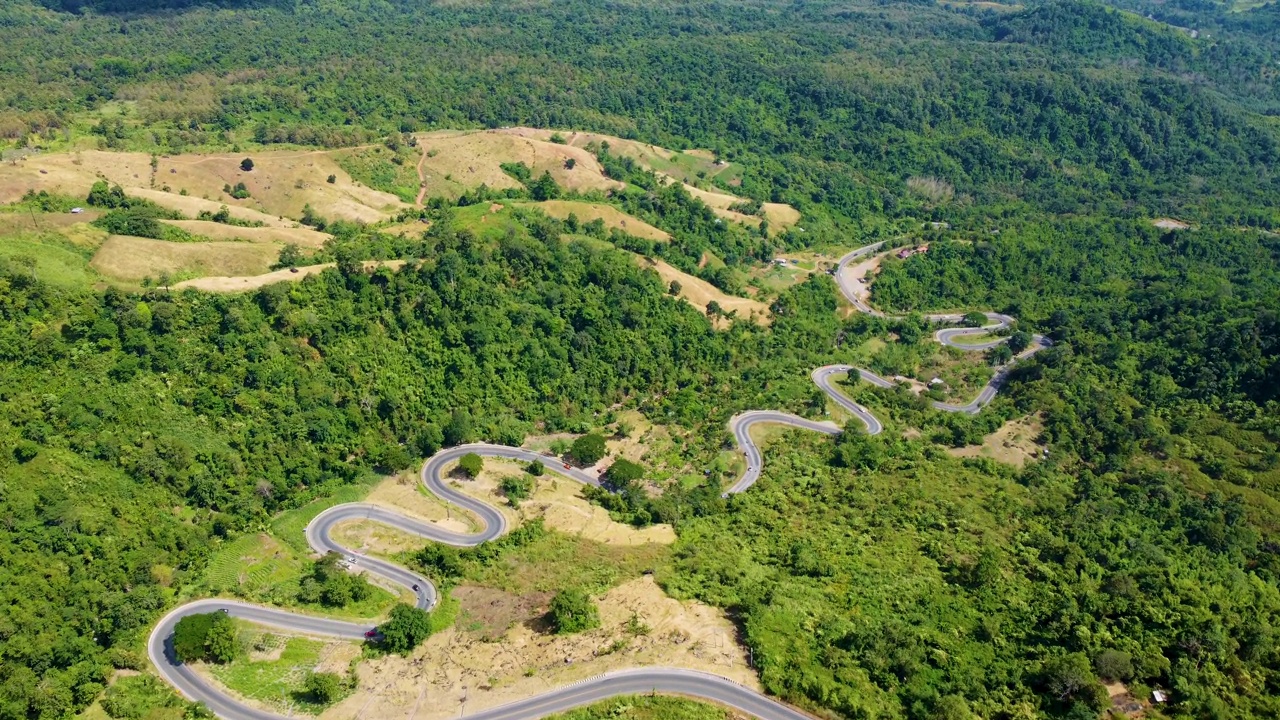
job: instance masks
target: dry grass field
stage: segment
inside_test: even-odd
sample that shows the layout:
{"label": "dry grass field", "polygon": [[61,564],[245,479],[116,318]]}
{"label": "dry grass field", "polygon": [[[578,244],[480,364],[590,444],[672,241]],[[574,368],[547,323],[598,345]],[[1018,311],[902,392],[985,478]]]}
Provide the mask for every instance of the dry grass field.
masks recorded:
{"label": "dry grass field", "polygon": [[109,279],[127,283],[137,283],[148,277],[157,279],[162,272],[176,278],[193,275],[253,275],[265,273],[278,256],[278,248],[270,244],[235,242],[215,242],[177,243],[126,236],[111,236],[100,247],[90,264],[98,273]]}
{"label": "dry grass field", "polygon": [[[563,187],[581,191],[621,188],[621,183],[606,178],[594,156],[584,149],[498,131],[441,131],[417,135],[419,146],[425,154],[422,166],[425,195],[455,197],[468,190],[484,184],[492,188],[518,187],[519,183],[500,168],[503,163],[524,162],[536,177],[547,171]],[[574,167],[570,170],[565,167],[568,159],[574,159]]]}
{"label": "dry grass field", "polygon": [[[358,185],[334,162],[330,151],[259,151],[237,154],[157,156],[152,169],[152,156],[144,153],[107,152],[94,150],[31,157],[17,163],[0,166],[0,202],[12,202],[29,189],[57,191],[83,196],[99,177],[124,187],[128,194],[144,197],[193,215],[200,210],[216,211],[223,203],[231,208],[253,210],[272,218],[298,218],[308,203],[326,218],[376,222],[387,218],[406,205],[393,195]],[[223,192],[225,186],[243,182],[251,196],[238,201]],[[243,171],[239,163],[248,156],[255,163],[252,171]],[[203,200],[213,204],[193,204],[190,200]],[[336,178],[334,183],[326,182],[330,174]]]}
{"label": "dry grass field", "polygon": [[582,224],[600,218],[608,229],[616,228],[637,237],[664,242],[670,240],[670,235],[664,231],[609,205],[567,200],[552,200],[539,203],[515,203],[515,206],[534,207],[555,218],[563,220],[573,213]]}
{"label": "dry grass field", "polygon": [[[665,283],[678,282],[681,287],[679,296],[697,309],[705,312],[707,304],[713,300],[719,303],[725,312],[736,312],[741,317],[765,324],[772,320],[768,305],[756,300],[728,295],[706,281],[679,270],[663,261],[637,256],[637,261],[644,267],[650,267],[656,271]],[[728,322],[722,318],[716,320],[716,326],[722,328],[728,326]]]}
{"label": "dry grass field", "polygon": [[302,248],[319,249],[332,236],[306,227],[241,227],[208,221],[190,220],[163,221],[193,234],[214,240],[231,241],[235,240],[258,243],[268,243],[295,244]]}

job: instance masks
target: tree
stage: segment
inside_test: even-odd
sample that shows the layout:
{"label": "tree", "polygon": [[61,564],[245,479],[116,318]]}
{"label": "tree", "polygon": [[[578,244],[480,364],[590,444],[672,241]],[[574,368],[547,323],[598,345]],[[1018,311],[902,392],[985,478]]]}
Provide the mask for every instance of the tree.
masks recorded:
{"label": "tree", "polygon": [[565,160],[563,165],[566,170],[573,170],[576,165],[576,159],[571,157]]}
{"label": "tree", "polygon": [[241,161],[240,166],[241,170],[245,172],[251,172],[254,168],[254,161],[251,159],[246,157]]}
{"label": "tree", "polygon": [[1102,652],[1095,658],[1094,665],[1098,675],[1103,678],[1115,681],[1124,681],[1132,677],[1134,672],[1131,654],[1117,650],[1111,649]]}
{"label": "tree", "polygon": [[984,313],[975,311],[970,311],[972,312],[965,313],[962,319],[962,324],[971,327],[981,327],[988,324],[988,319]]}
{"label": "tree", "polygon": [[456,408],[452,411],[449,422],[443,428],[443,441],[446,446],[454,446],[466,443],[471,440],[473,429],[473,421],[470,412],[463,408]]}
{"label": "tree", "polygon": [[336,182],[336,175],[334,174],[330,174],[327,178],[326,182],[330,184],[335,184]]}
{"label": "tree", "polygon": [[543,475],[545,471],[545,466],[541,460],[535,460],[526,465],[526,472],[533,477],[539,477]]}
{"label": "tree", "polygon": [[724,313],[722,306],[716,300],[712,300],[707,303],[705,310],[707,317],[717,317],[723,315]]}
{"label": "tree", "polygon": [[483,460],[477,453],[467,453],[459,460],[458,467],[464,474],[471,478],[476,478],[483,471]]}
{"label": "tree", "polygon": [[620,458],[614,461],[606,471],[605,476],[609,483],[615,488],[626,488],[644,476],[644,468],[640,465],[624,458]]}
{"label": "tree", "polygon": [[1012,334],[1006,343],[1012,354],[1016,355],[1029,347],[1033,339],[1030,333],[1023,331],[1017,331]]}
{"label": "tree", "polygon": [[238,640],[235,624],[226,613],[214,613],[214,618],[207,632],[205,643],[205,658],[213,662],[225,664],[235,659],[240,654],[240,644]]}
{"label": "tree", "polygon": [[302,254],[298,245],[294,243],[287,243],[281,250],[274,267],[279,268],[291,268],[296,267],[298,263],[302,258]]}
{"label": "tree", "polygon": [[559,592],[553,599],[550,606],[549,618],[557,634],[571,634],[600,626],[598,609],[585,592],[578,589],[567,589]]}
{"label": "tree", "polygon": [[546,171],[535,181],[528,186],[532,197],[536,201],[544,201],[554,199],[558,197],[560,193],[559,187],[548,171]]}
{"label": "tree", "polygon": [[592,433],[576,438],[571,447],[570,453],[578,462],[584,465],[593,465],[606,455],[606,439],[601,435]]}
{"label": "tree", "polygon": [[668,293],[673,296],[678,296],[682,289],[682,285],[678,281],[672,280],[668,287]]}
{"label": "tree", "polygon": [[175,654],[179,661],[185,663],[198,661],[204,659],[206,650],[206,641],[209,631],[213,624],[214,615],[219,613],[204,613],[184,616],[177,622],[174,629],[173,646]]}
{"label": "tree", "polygon": [[316,702],[327,705],[335,701],[340,697],[342,690],[342,682],[340,676],[334,673],[322,672],[312,672],[307,675],[304,684],[304,689]]}
{"label": "tree", "polygon": [[407,654],[433,633],[432,615],[427,611],[407,604],[399,604],[391,609],[388,621],[378,627],[379,644],[390,652]]}
{"label": "tree", "polygon": [[1086,695],[1087,690],[1098,682],[1086,657],[1080,653],[1072,653],[1067,655],[1051,658],[1044,666],[1043,675],[1046,691],[1057,699],[1064,702]]}
{"label": "tree", "polygon": [[1013,352],[1006,342],[988,349],[985,355],[986,361],[992,365],[1001,365],[1009,362],[1013,357]]}

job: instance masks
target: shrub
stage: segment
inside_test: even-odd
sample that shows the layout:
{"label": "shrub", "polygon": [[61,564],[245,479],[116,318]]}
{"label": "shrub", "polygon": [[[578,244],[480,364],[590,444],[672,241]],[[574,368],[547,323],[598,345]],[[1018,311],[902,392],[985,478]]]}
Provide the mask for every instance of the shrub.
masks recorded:
{"label": "shrub", "polygon": [[320,672],[312,672],[307,675],[304,685],[305,690],[317,703],[328,704],[334,702],[341,696],[342,690],[341,678],[336,673]]}
{"label": "shrub", "polygon": [[18,442],[13,451],[13,455],[19,463],[26,463],[34,459],[39,454],[39,446],[34,442],[27,440],[23,440]]}
{"label": "shrub", "polygon": [[599,461],[606,453],[605,438],[601,435],[592,433],[577,438],[573,443],[570,452],[577,461],[585,465],[591,465]]}
{"label": "shrub", "polygon": [[427,611],[405,604],[399,604],[392,608],[388,621],[379,627],[380,643],[387,651],[406,654],[414,649],[433,632],[431,614]]}
{"label": "shrub", "polygon": [[529,497],[533,489],[533,483],[532,479],[526,476],[509,476],[502,479],[500,486],[501,491],[508,499],[511,505],[515,506],[521,501]]}
{"label": "shrub", "polygon": [[562,634],[575,633],[600,626],[600,620],[597,608],[584,591],[575,588],[559,591],[552,601],[549,614],[550,619],[557,633]]}
{"label": "shrub", "polygon": [[336,175],[332,174],[330,174],[327,178],[327,183],[331,184],[335,184],[336,182]]}
{"label": "shrub", "polygon": [[245,158],[240,162],[240,167],[242,171],[249,172],[254,169],[254,161],[249,158]]}
{"label": "shrub", "polygon": [[526,472],[533,477],[539,477],[543,475],[545,471],[545,465],[539,460],[534,460],[526,466]]}
{"label": "shrub", "polygon": [[474,453],[468,453],[459,460],[458,468],[471,479],[476,477],[483,471],[483,459],[478,455]]}

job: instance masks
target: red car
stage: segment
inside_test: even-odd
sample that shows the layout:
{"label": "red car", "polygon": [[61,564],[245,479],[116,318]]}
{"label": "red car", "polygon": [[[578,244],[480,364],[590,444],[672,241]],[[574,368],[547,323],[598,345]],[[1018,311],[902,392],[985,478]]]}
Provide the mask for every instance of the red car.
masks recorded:
{"label": "red car", "polygon": [[376,639],[378,636],[378,632],[376,628],[367,631],[364,635],[365,638],[372,639]]}

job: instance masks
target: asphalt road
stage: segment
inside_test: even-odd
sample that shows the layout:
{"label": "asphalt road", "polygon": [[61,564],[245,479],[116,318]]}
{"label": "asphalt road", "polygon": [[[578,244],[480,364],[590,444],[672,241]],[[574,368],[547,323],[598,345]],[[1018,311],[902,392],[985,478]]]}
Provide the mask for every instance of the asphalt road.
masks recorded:
{"label": "asphalt road", "polygon": [[[519,448],[479,443],[444,449],[424,463],[420,479],[432,493],[475,516],[481,529],[474,533],[456,533],[369,503],[348,503],[332,507],[316,516],[305,530],[308,543],[317,553],[336,552],[346,557],[353,571],[365,572],[414,592],[418,608],[431,609],[438,601],[437,589],[427,578],[392,563],[358,553],[337,543],[331,535],[335,524],[356,519],[376,521],[429,540],[461,547],[472,547],[501,536],[507,530],[504,516],[495,508],[451,487],[443,469],[467,453],[530,462],[539,460],[551,471],[584,484],[599,485],[598,476],[565,464],[557,458]],[[524,720],[549,715],[619,695],[659,692],[710,700],[764,720],[812,720],[811,716],[719,676],[676,668],[646,668],[602,675],[519,701],[466,716],[478,720]],[[155,626],[148,640],[148,654],[163,678],[189,699],[204,702],[216,715],[229,720],[284,720],[281,716],[247,706],[222,692],[176,659],[172,644],[174,627],[181,618],[192,614],[223,611],[234,617],[289,632],[360,641],[373,627],[225,599],[193,600],[173,610]],[[834,435],[842,429],[831,421],[813,421],[784,412],[763,410],[743,413],[732,418],[729,426],[748,463],[745,472],[724,494],[740,493],[751,487],[760,476],[764,458],[749,433],[756,424],[777,424]],[[870,412],[841,393],[833,384],[832,377],[856,371],[863,380],[881,387],[893,387],[895,383],[860,367],[831,365],[814,369],[812,379],[823,392],[865,424],[869,435],[881,434],[884,425]],[[1007,327],[1014,319],[995,313],[987,313],[990,324],[980,328],[943,328],[934,333],[939,343],[968,350],[984,350],[1007,340],[1003,337],[981,344],[959,344],[955,340],[966,335],[991,332]],[[883,242],[862,247],[841,258],[835,276],[842,293],[862,312],[888,318],[861,301],[842,275],[849,262],[880,250]],[[999,369],[991,381],[972,402],[964,405],[932,404],[939,410],[976,413],[995,396],[1008,371],[1008,364]],[[1048,345],[1048,341],[1038,336],[1032,346],[1015,358],[1014,363]],[[961,315],[926,315],[934,322],[956,322]]]}

